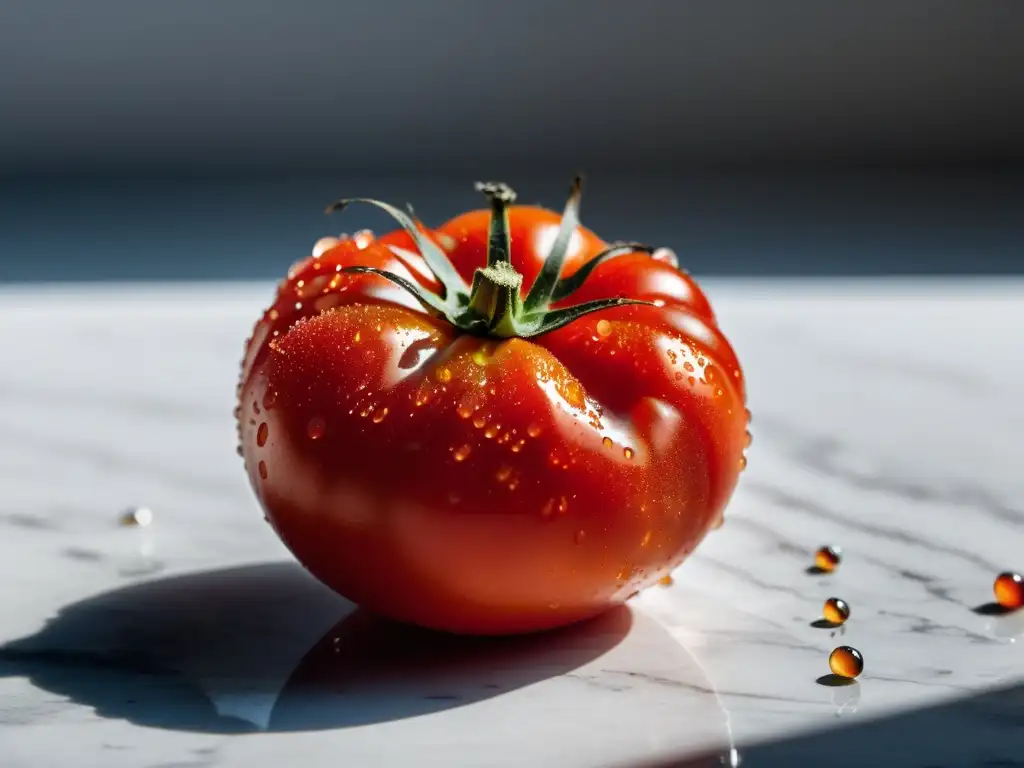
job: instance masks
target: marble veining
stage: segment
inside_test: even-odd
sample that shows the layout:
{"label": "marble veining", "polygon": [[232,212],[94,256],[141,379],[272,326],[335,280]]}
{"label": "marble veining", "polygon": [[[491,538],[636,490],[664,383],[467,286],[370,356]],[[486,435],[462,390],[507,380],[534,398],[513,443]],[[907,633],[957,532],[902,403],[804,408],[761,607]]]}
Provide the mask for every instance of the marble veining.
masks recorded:
{"label": "marble veining", "polygon": [[[991,581],[1000,570],[1024,568],[1024,407],[1019,398],[1024,342],[1024,280],[981,281],[712,282],[708,290],[747,370],[754,423],[750,463],[722,526],[676,573],[673,587],[653,589],[596,621],[543,636],[484,642],[395,631],[317,584],[295,565],[264,523],[234,453],[233,391],[242,340],[272,288],[263,284],[7,289],[0,294],[0,578],[0,763],[4,768],[335,765],[622,766],[801,765],[1024,766],[1024,613],[1006,614],[992,607]],[[854,645],[866,656],[865,674],[852,686],[827,685],[827,653],[838,644]],[[844,562],[831,575],[807,573],[814,549],[827,542],[843,546]],[[834,594],[852,605],[851,619],[836,629],[818,623],[823,601]],[[145,527],[118,526],[118,514],[135,503],[152,507],[156,521]]]}

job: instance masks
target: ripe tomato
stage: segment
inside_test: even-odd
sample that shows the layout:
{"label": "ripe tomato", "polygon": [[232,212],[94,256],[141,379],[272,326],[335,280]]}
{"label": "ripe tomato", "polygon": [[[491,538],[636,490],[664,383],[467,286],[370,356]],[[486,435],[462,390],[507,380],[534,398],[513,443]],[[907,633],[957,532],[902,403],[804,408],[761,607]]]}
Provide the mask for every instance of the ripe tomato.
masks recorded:
{"label": "ripe tomato", "polygon": [[377,239],[368,233],[319,243],[314,254],[293,267],[247,344],[239,389],[238,427],[247,472],[271,523],[290,550],[320,580],[369,610],[396,619],[446,631],[483,634],[526,632],[571,623],[597,614],[656,582],[681,562],[719,521],[742,468],[748,439],[743,374],[704,294],[668,253],[632,244],[609,245],[578,223],[579,180],[561,217],[542,208],[512,205],[515,195],[502,184],[478,185],[490,202],[489,209],[466,213],[431,231],[404,213],[376,201],[356,200],[386,208],[404,227]]}

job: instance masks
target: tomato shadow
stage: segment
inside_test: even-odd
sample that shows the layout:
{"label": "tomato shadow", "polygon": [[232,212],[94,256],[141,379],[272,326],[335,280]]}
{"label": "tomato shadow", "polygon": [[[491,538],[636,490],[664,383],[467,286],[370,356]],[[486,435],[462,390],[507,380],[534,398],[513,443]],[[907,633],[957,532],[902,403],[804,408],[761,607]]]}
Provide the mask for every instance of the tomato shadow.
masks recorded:
{"label": "tomato shadow", "polygon": [[94,709],[98,715],[155,728],[213,733],[331,729],[397,720],[470,704],[571,671],[610,650],[627,635],[633,619],[625,607],[565,629],[535,635],[501,638],[457,637],[397,624],[371,616],[329,591],[295,564],[275,563],[212,571],[154,581],[108,592],[65,607],[36,634],[0,647],[0,677],[26,677],[39,688]]}

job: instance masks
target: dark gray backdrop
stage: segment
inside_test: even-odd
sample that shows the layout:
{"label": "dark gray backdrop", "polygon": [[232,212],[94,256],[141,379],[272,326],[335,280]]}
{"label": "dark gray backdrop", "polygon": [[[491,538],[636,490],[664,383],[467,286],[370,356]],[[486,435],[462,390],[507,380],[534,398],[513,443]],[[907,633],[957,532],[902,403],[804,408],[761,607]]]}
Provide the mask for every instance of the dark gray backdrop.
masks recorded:
{"label": "dark gray backdrop", "polygon": [[413,200],[426,219],[435,221],[476,203],[467,185],[480,176],[505,176],[530,199],[558,206],[569,172],[584,168],[591,178],[584,220],[607,237],[628,237],[675,245],[695,270],[720,273],[1009,272],[1024,269],[1024,227],[1017,221],[1024,196],[1024,4],[1011,2],[684,2],[680,0],[517,0],[306,0],[302,2],[177,0],[171,4],[139,0],[16,0],[0,7],[0,279],[251,277],[275,275],[320,232],[364,223],[324,223],[318,211],[334,195],[366,193]]}

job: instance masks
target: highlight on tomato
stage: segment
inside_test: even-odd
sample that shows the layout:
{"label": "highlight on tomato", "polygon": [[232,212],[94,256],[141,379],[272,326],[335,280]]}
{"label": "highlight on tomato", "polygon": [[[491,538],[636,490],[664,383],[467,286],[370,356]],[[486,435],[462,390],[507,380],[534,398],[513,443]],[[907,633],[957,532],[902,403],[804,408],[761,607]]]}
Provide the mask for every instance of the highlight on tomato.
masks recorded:
{"label": "highlight on tomato", "polygon": [[372,199],[340,200],[329,211],[365,204],[384,209],[401,227],[383,236],[328,237],[290,271],[247,342],[238,391],[237,426],[246,469],[269,522],[291,552],[316,578],[373,613],[434,629],[471,634],[523,633],[564,625],[596,615],[669,575],[718,524],[745,462],[749,417],[742,369],[703,292],[667,249],[655,250],[637,243],[608,243],[579,224],[581,181],[576,178],[562,216],[541,207],[515,205],[515,193],[503,183],[477,184],[489,204],[430,229],[411,214]]}

